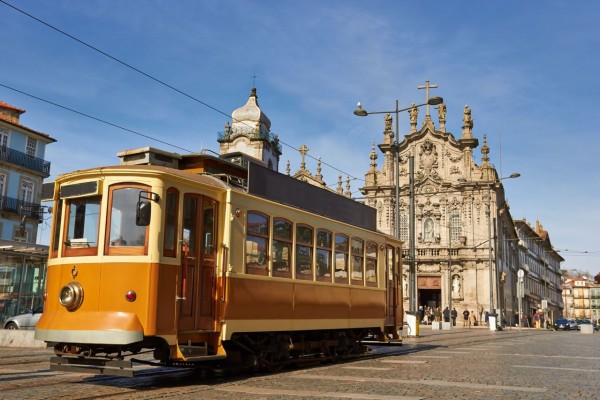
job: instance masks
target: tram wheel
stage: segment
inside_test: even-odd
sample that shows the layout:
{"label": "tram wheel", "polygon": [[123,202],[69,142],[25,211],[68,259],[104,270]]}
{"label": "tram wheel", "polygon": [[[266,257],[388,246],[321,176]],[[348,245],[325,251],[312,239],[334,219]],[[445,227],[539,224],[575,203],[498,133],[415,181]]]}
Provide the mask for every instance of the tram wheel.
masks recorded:
{"label": "tram wheel", "polygon": [[285,363],[283,359],[278,359],[275,355],[274,353],[270,353],[266,355],[262,361],[262,365],[267,371],[272,373],[279,372],[283,369]]}

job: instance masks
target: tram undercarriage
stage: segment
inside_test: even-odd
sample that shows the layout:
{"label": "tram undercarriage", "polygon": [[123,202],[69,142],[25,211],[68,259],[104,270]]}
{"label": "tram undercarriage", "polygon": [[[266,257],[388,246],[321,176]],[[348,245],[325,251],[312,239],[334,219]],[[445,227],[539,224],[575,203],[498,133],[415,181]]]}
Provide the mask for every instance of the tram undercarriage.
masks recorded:
{"label": "tram undercarriage", "polygon": [[[133,362],[158,366],[190,368],[210,368],[243,369],[257,371],[263,370],[271,372],[278,371],[287,366],[301,366],[308,363],[323,362],[335,362],[347,356],[363,354],[367,349],[362,340],[386,342],[387,338],[377,329],[367,329],[325,330],[286,332],[267,332],[235,333],[230,340],[222,342],[227,354],[226,356],[205,354],[181,361],[169,358],[168,346],[158,339],[122,346],[98,346],[90,347],[82,345],[64,344],[55,344],[56,357],[51,357],[50,366],[51,370],[110,375],[135,376]],[[145,349],[152,352],[156,360],[132,358],[145,353]],[[183,350],[190,346],[180,345]]]}

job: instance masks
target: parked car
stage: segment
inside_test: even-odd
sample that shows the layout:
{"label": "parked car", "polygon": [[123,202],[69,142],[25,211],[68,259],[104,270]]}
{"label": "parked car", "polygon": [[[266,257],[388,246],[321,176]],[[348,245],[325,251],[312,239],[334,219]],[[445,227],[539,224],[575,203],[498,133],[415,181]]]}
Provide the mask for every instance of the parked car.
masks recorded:
{"label": "parked car", "polygon": [[554,328],[557,330],[569,330],[571,329],[571,325],[567,319],[565,318],[557,318],[554,323]]}
{"label": "parked car", "polygon": [[575,320],[569,319],[568,322],[570,327],[569,329],[573,330],[577,330],[578,328],[577,322]]}
{"label": "parked car", "polygon": [[11,317],[12,318],[7,319],[4,325],[4,329],[26,329],[30,330],[34,329],[42,314],[43,307],[39,307],[34,309],[29,312]]}
{"label": "parked car", "polygon": [[580,319],[576,321],[577,326],[577,330],[581,330],[581,325],[593,325],[593,330],[597,330],[597,328],[596,324],[591,322],[590,320],[584,319]]}

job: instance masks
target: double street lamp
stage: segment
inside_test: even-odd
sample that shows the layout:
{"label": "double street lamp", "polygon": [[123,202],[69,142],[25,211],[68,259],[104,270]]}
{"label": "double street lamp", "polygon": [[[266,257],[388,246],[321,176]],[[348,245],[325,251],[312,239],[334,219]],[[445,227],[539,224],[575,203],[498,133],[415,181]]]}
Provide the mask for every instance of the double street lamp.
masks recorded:
{"label": "double street lamp", "polygon": [[[399,113],[427,105],[437,105],[443,103],[443,98],[435,96],[428,99],[426,103],[411,106],[411,107],[399,109],[398,100],[396,100],[396,104],[395,110],[389,111],[368,111],[362,108],[360,101],[354,113],[356,115],[362,117],[372,114],[395,114],[395,125],[396,129],[392,146],[392,150],[394,154],[395,176],[395,234],[396,238],[400,239],[399,208],[399,144]],[[409,307],[411,312],[416,312],[416,282],[415,278],[416,274],[415,265],[415,215],[414,192],[414,157],[409,154],[409,185],[410,189],[409,194],[410,198],[409,223],[409,263]]]}

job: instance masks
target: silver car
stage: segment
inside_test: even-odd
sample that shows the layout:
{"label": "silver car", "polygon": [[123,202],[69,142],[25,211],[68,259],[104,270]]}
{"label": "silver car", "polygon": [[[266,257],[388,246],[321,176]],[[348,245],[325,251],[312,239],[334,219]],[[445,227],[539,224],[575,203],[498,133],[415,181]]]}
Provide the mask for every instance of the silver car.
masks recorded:
{"label": "silver car", "polygon": [[578,328],[577,322],[575,320],[569,319],[568,321],[569,329],[572,330],[577,330]]}
{"label": "silver car", "polygon": [[24,314],[17,315],[6,320],[4,324],[4,329],[25,329],[30,330],[34,329],[42,314],[43,307],[39,307],[29,312]]}

